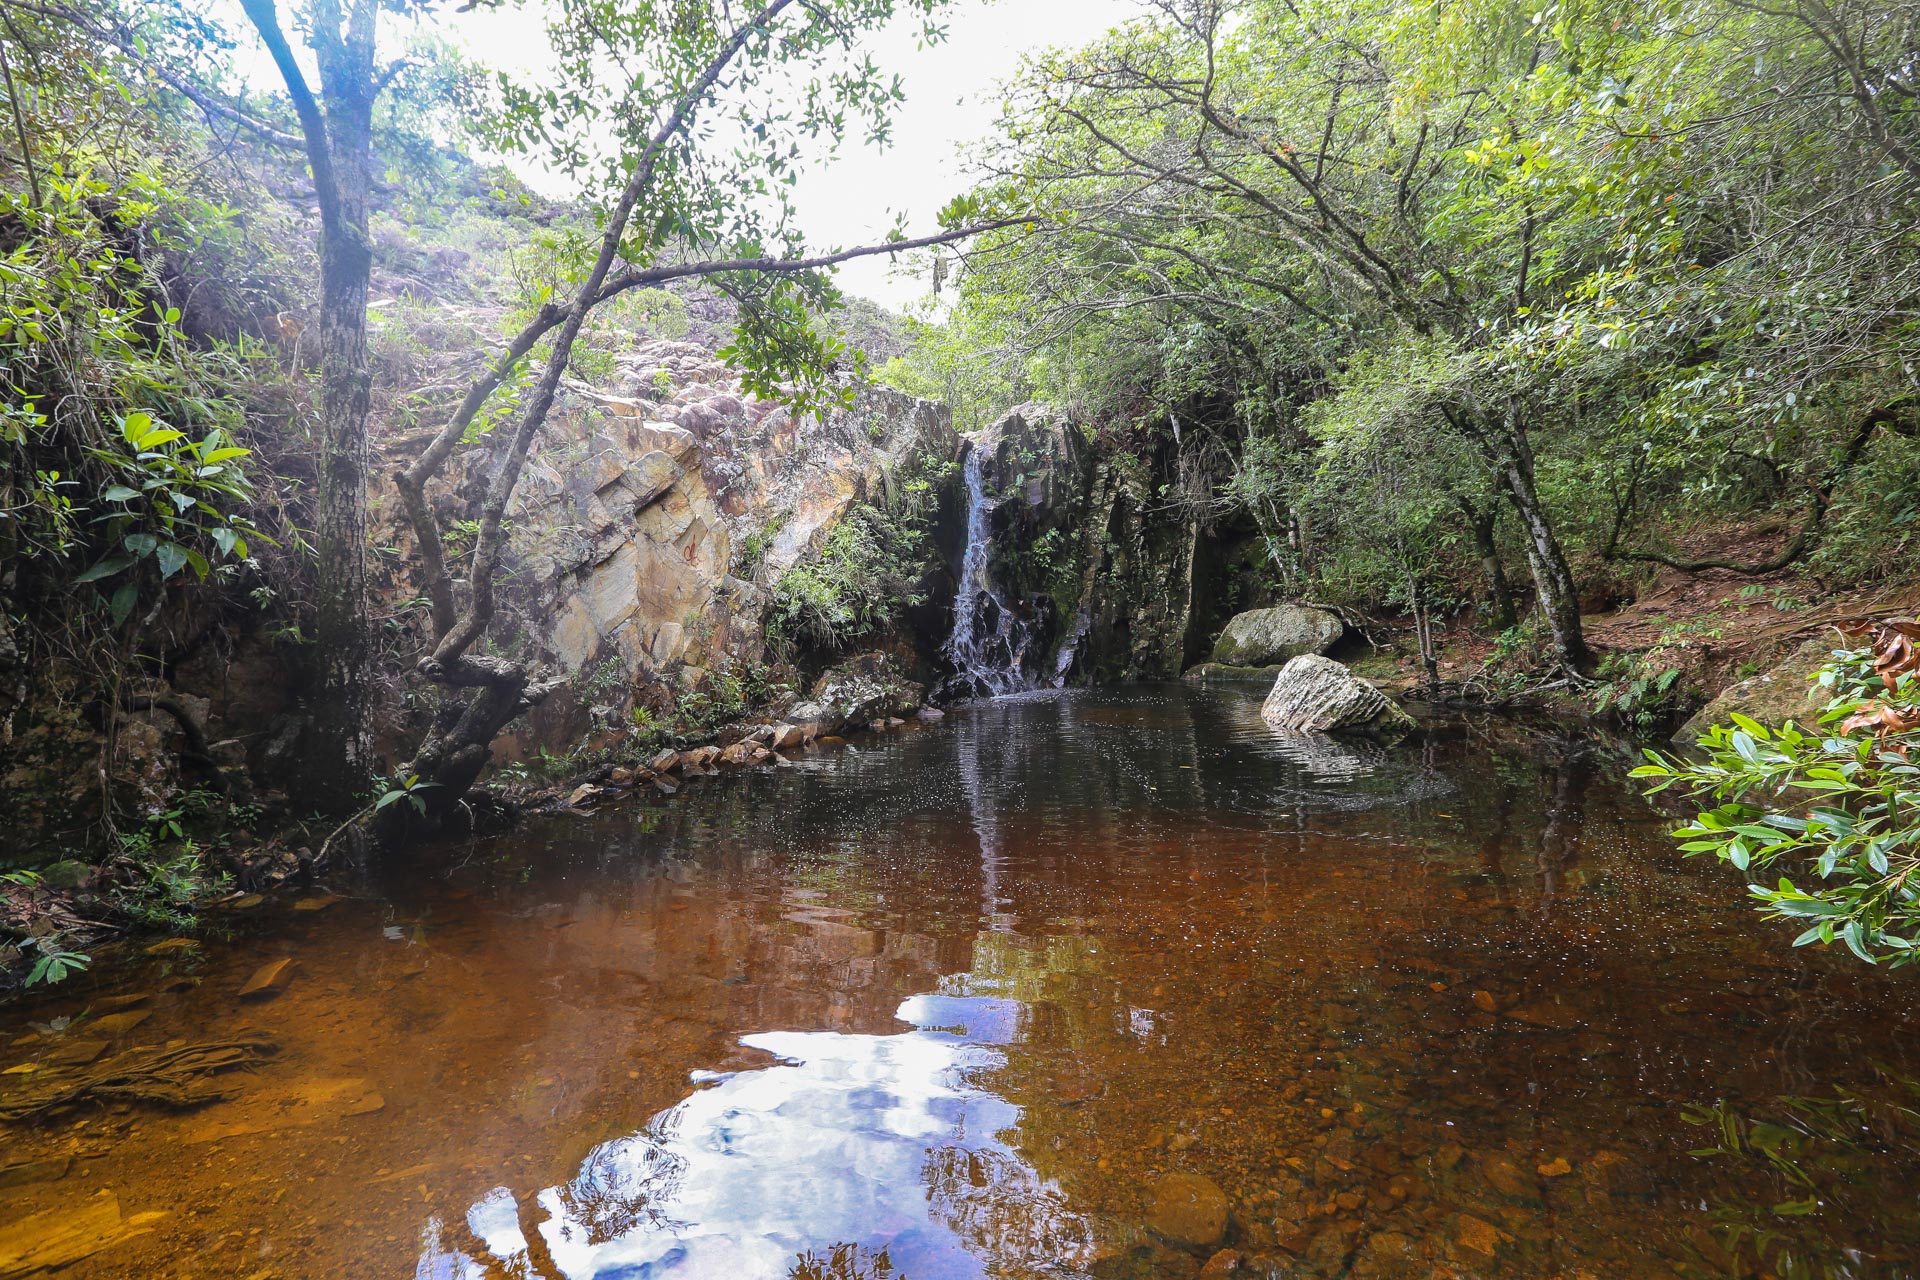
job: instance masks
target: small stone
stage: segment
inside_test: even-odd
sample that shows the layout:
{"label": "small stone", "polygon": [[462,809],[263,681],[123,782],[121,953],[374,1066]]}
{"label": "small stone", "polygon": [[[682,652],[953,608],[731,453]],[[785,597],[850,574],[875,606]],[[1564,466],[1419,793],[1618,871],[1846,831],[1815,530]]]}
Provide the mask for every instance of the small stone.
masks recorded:
{"label": "small stone", "polygon": [[1572,1165],[1563,1157],[1558,1157],[1553,1160],[1538,1166],[1537,1171],[1542,1177],[1555,1178],[1566,1176],[1572,1172]]}
{"label": "small stone", "polygon": [[1483,990],[1477,990],[1472,993],[1471,1000],[1476,1007],[1484,1012],[1493,1013],[1497,1011],[1497,1002],[1490,992]]}
{"label": "small stone", "polygon": [[1241,1256],[1236,1250],[1222,1249],[1210,1257],[1199,1273],[1198,1280],[1213,1280],[1238,1273],[1241,1268]]}
{"label": "small stone", "polygon": [[178,955],[197,950],[201,947],[199,941],[193,938],[175,937],[150,945],[144,949],[144,954],[151,956],[163,956]]}
{"label": "small stone", "polygon": [[1162,1176],[1155,1186],[1153,1203],[1148,1219],[1149,1228],[1167,1240],[1189,1247],[1204,1248],[1219,1244],[1227,1231],[1228,1203],[1225,1194],[1211,1179],[1196,1174],[1175,1172]]}
{"label": "small stone", "polygon": [[932,722],[944,719],[946,714],[943,710],[932,707],[923,707],[915,715],[922,721]]}
{"label": "small stone", "polygon": [[296,912],[317,912],[325,910],[335,904],[340,899],[331,895],[318,895],[297,900],[293,905]]}
{"label": "small stone", "polygon": [[264,897],[256,893],[246,893],[224,900],[215,905],[227,910],[240,911],[251,910],[260,906],[264,901]]}
{"label": "small stone", "polygon": [[1481,1219],[1462,1213],[1455,1223],[1454,1241],[1461,1249],[1477,1253],[1489,1258],[1494,1257],[1502,1243],[1511,1241],[1513,1237]]}
{"label": "small stone", "polygon": [[621,767],[615,767],[608,776],[608,781],[611,785],[624,787],[632,785],[635,776],[632,770]]}
{"label": "small stone", "polygon": [[264,1000],[280,994],[291,983],[295,962],[291,957],[269,962],[257,969],[239,993],[239,998],[243,1000]]}

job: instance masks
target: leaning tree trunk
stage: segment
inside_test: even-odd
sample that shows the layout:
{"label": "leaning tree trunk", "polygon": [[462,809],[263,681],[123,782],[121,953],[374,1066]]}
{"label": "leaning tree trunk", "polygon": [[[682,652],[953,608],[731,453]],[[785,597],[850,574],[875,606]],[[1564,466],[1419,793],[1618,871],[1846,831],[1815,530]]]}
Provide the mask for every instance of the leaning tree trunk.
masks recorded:
{"label": "leaning tree trunk", "polygon": [[1525,427],[1516,414],[1509,416],[1501,474],[1502,485],[1521,520],[1527,557],[1540,608],[1562,660],[1576,674],[1590,669],[1593,658],[1586,644],[1573,577],[1536,485],[1533,457]]}

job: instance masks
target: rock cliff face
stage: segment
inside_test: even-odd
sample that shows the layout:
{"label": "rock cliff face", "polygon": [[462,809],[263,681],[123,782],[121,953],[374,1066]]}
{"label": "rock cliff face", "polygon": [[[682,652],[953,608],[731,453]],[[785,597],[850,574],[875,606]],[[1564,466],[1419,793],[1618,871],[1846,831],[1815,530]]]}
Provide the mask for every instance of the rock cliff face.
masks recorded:
{"label": "rock cliff face", "polygon": [[[573,385],[531,457],[511,510],[513,536],[495,645],[536,658],[570,678],[570,688],[536,711],[525,739],[556,750],[575,745],[594,720],[613,721],[635,706],[659,709],[712,679],[763,662],[769,589],[781,574],[815,551],[856,502],[884,500],[898,470],[923,456],[950,460],[961,445],[945,408],[882,389],[863,390],[851,410],[805,418],[743,392],[736,377],[707,350],[685,344],[655,341],[622,358],[609,390]],[[494,464],[490,449],[473,449],[465,463],[469,480]],[[454,493],[471,492],[473,485],[456,481]]]}
{"label": "rock cliff face", "polygon": [[[1027,685],[1173,678],[1204,653],[1220,612],[1207,587],[1214,540],[1206,501],[1185,501],[1186,494],[1210,494],[1212,483],[1203,466],[1180,454],[1176,445],[1144,457],[1130,451],[1125,440],[1096,436],[1047,407],[1027,404],[972,438],[988,503],[986,575],[993,599],[983,603],[979,626],[999,633],[1008,658]],[[955,577],[966,577],[966,567],[956,560]]]}

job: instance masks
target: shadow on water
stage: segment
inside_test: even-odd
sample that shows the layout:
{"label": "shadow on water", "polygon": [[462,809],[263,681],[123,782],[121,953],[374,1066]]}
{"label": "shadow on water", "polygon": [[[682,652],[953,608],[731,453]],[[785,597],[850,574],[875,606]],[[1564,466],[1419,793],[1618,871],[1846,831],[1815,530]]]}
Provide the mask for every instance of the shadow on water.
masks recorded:
{"label": "shadow on water", "polygon": [[[1912,980],[1787,947],[1715,868],[1682,862],[1603,748],[1469,721],[1442,721],[1391,747],[1271,734],[1253,697],[1178,689],[1030,693],[959,709],[940,725],[803,755],[793,768],[723,778],[671,801],[552,821],[502,841],[378,871],[349,898],[251,925],[195,954],[154,957],[4,1017],[5,1066],[53,1070],[60,1055],[257,1030],[284,1048],[230,1100],[184,1114],[110,1106],[7,1132],[0,1198],[0,1280],[42,1265],[70,1276],[563,1278],[706,1277],[1191,1277],[1222,1246],[1241,1254],[1242,1274],[1296,1277],[1908,1276],[1920,1266],[1913,1089],[1920,1062]],[[290,956],[297,977],[271,1001],[240,1003],[238,990],[256,966]],[[113,1002],[145,1016],[113,1023],[87,1008]]]}

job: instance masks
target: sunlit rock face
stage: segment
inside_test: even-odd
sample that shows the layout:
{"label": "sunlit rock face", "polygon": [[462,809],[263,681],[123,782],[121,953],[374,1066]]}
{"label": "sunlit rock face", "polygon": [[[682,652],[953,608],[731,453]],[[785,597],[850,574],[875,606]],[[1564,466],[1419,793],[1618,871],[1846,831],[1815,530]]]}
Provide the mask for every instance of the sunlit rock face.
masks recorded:
{"label": "sunlit rock face", "polygon": [[[923,455],[951,458],[960,447],[947,409],[881,388],[862,389],[850,410],[796,417],[783,405],[754,398],[710,351],[682,343],[652,342],[623,357],[603,389],[571,385],[528,462],[511,510],[512,540],[499,636],[502,649],[527,654],[574,678],[573,689],[535,717],[531,734],[540,741],[577,739],[594,702],[618,702],[650,687],[693,690],[714,672],[762,660],[768,587],[816,548],[858,500],[881,497],[893,473]],[[457,490],[470,491],[495,460],[493,442],[471,452]]]}

